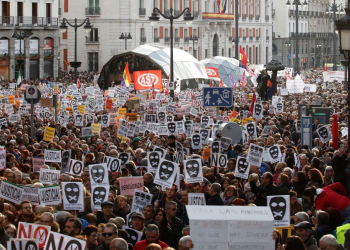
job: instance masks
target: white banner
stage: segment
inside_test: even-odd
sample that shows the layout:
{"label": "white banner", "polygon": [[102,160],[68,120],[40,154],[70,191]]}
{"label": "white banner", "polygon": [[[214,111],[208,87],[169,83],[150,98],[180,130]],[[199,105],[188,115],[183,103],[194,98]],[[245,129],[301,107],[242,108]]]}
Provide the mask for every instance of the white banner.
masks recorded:
{"label": "white banner", "polygon": [[8,201],[10,201],[18,205],[22,202],[22,197],[23,187],[16,185],[4,180],[2,180],[2,182],[0,192],[0,198],[2,198]]}
{"label": "white banner", "polygon": [[53,186],[40,187],[38,191],[39,195],[40,204],[45,206],[48,205],[56,205],[61,203],[62,202],[61,197],[60,185],[55,185]]}
{"label": "white banner", "polygon": [[332,81],[337,80],[340,84],[340,82],[345,81],[345,75],[344,71],[324,71],[323,74],[323,81],[326,82],[334,82]]}

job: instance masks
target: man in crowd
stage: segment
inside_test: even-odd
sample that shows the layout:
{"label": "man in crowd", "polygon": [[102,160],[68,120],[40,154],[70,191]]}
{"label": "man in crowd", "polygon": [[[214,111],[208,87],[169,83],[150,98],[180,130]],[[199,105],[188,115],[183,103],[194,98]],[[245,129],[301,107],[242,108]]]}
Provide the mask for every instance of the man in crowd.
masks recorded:
{"label": "man in crowd", "polygon": [[102,245],[99,246],[95,249],[98,250],[106,250],[110,249],[110,246],[113,240],[117,238],[118,238],[118,229],[116,225],[112,223],[106,223],[103,228],[102,234]]}
{"label": "man in crowd", "polygon": [[145,249],[147,245],[154,243],[155,243],[161,246],[162,248],[163,249],[169,246],[165,243],[159,240],[159,236],[160,236],[159,230],[157,226],[153,224],[149,224],[146,229],[145,234],[146,232],[146,239],[139,242],[135,244],[133,250],[141,250]]}
{"label": "man in crowd", "polygon": [[308,222],[302,222],[295,225],[294,226],[295,230],[296,228],[296,235],[300,237],[307,249],[308,250],[318,250],[317,243],[316,239],[313,236],[312,228],[312,224]]}

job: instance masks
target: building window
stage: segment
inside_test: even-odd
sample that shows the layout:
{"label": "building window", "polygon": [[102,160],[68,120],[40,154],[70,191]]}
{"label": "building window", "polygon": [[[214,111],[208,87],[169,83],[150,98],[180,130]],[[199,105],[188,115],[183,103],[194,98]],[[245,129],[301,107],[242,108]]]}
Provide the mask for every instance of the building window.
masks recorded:
{"label": "building window", "polygon": [[88,53],[88,70],[91,71],[98,72],[99,67],[98,66],[98,52],[91,52],[93,53]]}
{"label": "building window", "polygon": [[197,57],[197,50],[194,49],[193,51],[193,55],[196,59]]}
{"label": "building window", "polygon": [[229,48],[228,51],[228,57],[231,58],[231,48]]}
{"label": "building window", "polygon": [[99,4],[99,0],[89,0],[89,8],[99,8],[100,7]]}
{"label": "building window", "polygon": [[205,49],[205,58],[209,57],[208,56],[208,51],[209,50]]}
{"label": "building window", "polygon": [[248,55],[249,59],[249,62],[252,62],[252,49],[250,46]]}
{"label": "building window", "polygon": [[96,28],[95,28],[91,29],[91,30],[88,37],[87,36],[88,42],[97,43],[99,41],[98,38],[98,29]]}
{"label": "building window", "polygon": [[258,54],[259,50],[258,47],[256,47],[256,51],[255,56],[256,57],[255,64],[259,64],[259,58]]}
{"label": "building window", "polygon": [[268,64],[268,51],[269,51],[267,46],[266,49],[266,64]]}
{"label": "building window", "polygon": [[222,49],[222,56],[226,56],[225,55],[224,51],[226,50]]}

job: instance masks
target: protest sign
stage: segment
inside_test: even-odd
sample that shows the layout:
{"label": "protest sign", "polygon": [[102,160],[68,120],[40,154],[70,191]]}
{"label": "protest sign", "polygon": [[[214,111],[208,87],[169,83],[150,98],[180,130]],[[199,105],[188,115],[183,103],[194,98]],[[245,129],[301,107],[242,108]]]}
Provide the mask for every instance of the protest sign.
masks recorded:
{"label": "protest sign", "polygon": [[271,130],[272,130],[273,126],[272,125],[270,126],[266,125],[266,127],[265,125],[261,133],[262,136],[268,136],[269,135]]}
{"label": "protest sign", "polygon": [[[33,171],[33,172],[40,171],[40,168],[45,164],[45,160],[44,158],[36,157],[32,157]],[[1,155],[1,150],[0,153]]]}
{"label": "protest sign", "polygon": [[44,248],[44,250],[54,250],[58,249],[63,250],[69,250],[73,249],[80,250],[84,250],[86,245],[86,241],[78,239],[79,238],[72,237],[58,233],[54,232],[50,232]]}
{"label": "protest sign", "polygon": [[138,212],[142,213],[145,205],[151,204],[152,200],[152,194],[138,190],[134,190],[133,201],[132,200],[131,212]]}
{"label": "protest sign", "polygon": [[323,144],[324,143],[325,143],[331,140],[332,139],[332,135],[328,127],[328,125],[324,125],[316,130]]}
{"label": "protest sign", "polygon": [[77,176],[81,176],[82,174],[82,173],[84,166],[84,162],[82,161],[70,159],[69,166],[69,174]]}
{"label": "protest sign", "polygon": [[54,184],[58,184],[60,175],[60,171],[59,170],[55,170],[40,168],[40,175],[39,179],[41,183],[46,184],[50,184],[48,185]]}
{"label": "protest sign", "polygon": [[235,172],[235,176],[236,176],[243,179],[248,179],[250,169],[250,165],[245,157],[238,156],[236,163]]}
{"label": "protest sign", "polygon": [[202,182],[203,180],[202,167],[202,163],[200,158],[198,159],[196,159],[184,160],[184,170],[187,184],[188,183],[195,183]]}
{"label": "protest sign", "polygon": [[46,149],[45,148],[44,153],[45,162],[56,162],[60,163],[61,161],[61,150],[58,150]]}
{"label": "protest sign", "polygon": [[70,164],[71,152],[71,150],[66,150],[62,152],[62,154],[61,169],[60,169],[62,173],[68,173]]}
{"label": "protest sign", "polygon": [[91,191],[91,207],[92,209],[96,209],[99,211],[101,211],[101,203],[108,200],[109,189],[109,185],[102,185],[100,186],[93,186]]}
{"label": "protest sign", "polygon": [[274,145],[269,148],[268,147],[268,152],[270,157],[271,163],[279,162],[281,158],[281,153],[280,148],[278,144],[276,144]]}
{"label": "protest sign", "polygon": [[139,190],[143,190],[144,184],[143,177],[121,177],[117,180],[119,180],[120,188],[120,194],[123,195],[133,195],[135,189]]}
{"label": "protest sign", "polygon": [[337,80],[339,83],[345,81],[345,76],[343,71],[323,71],[323,81],[326,82],[334,82],[332,81]]}
{"label": "protest sign", "polygon": [[22,200],[27,200],[31,201],[32,205],[39,205],[38,188],[39,187],[32,187],[24,186],[23,189],[22,196]]}
{"label": "protest sign", "polygon": [[130,159],[130,154],[131,156],[130,152],[121,152],[120,154],[119,152],[118,159],[120,159],[120,163],[123,168],[127,162],[128,163]]}
{"label": "protest sign", "polygon": [[103,160],[104,161],[102,162],[107,164],[107,168],[109,172],[121,172],[121,160],[117,158],[113,157],[104,156]]}
{"label": "protest sign", "polygon": [[23,187],[16,185],[4,180],[2,180],[0,192],[0,198],[2,198],[6,200],[14,203],[18,205],[22,202],[22,197]]}
{"label": "protest sign", "polygon": [[133,122],[138,120],[138,116],[137,113],[126,113],[125,116],[127,118],[129,118],[129,122]]}
{"label": "protest sign", "polygon": [[341,130],[342,136],[342,137],[346,137],[344,136],[348,135],[348,129],[346,126],[345,128]]}
{"label": "protest sign", "polygon": [[200,134],[192,134],[191,140],[192,144],[192,148],[195,149],[201,149],[202,145],[202,138]]}
{"label": "protest sign", "polygon": [[51,98],[41,98],[40,101],[40,106],[43,107],[53,107],[53,99]]}
{"label": "protest sign", "polygon": [[20,239],[38,239],[39,249],[43,249],[47,241],[49,233],[50,233],[52,227],[43,225],[32,223],[20,222],[18,223],[17,238]]}
{"label": "protest sign", "polygon": [[251,164],[252,165],[260,166],[262,161],[262,157],[264,150],[264,148],[255,144],[251,143],[249,147],[249,150],[247,158],[247,162]]}
{"label": "protest sign", "polygon": [[140,241],[142,236],[142,232],[136,230],[126,226],[124,226],[121,228],[127,232],[129,236],[128,241],[129,245],[131,245],[133,247],[136,243]]}
{"label": "protest sign", "polygon": [[175,141],[175,148],[177,155],[177,163],[181,164],[183,162],[184,158],[183,145],[176,140]]}
{"label": "protest sign", "polygon": [[52,186],[40,187],[38,191],[39,201],[40,199],[40,204],[44,206],[51,205],[57,205],[61,203],[62,202],[61,197],[60,185],[54,185]]}
{"label": "protest sign", "polygon": [[4,170],[6,167],[6,150],[2,149],[0,149],[0,170]]}
{"label": "protest sign", "polygon": [[93,132],[92,127],[83,127],[81,131],[82,131],[82,137],[91,137],[93,136]]}
{"label": "protest sign", "polygon": [[204,193],[188,193],[188,205],[204,205],[205,207],[206,203],[205,197]]}
{"label": "protest sign", "polygon": [[277,196],[267,196],[267,203],[270,208],[274,218],[274,226],[277,227],[289,227],[290,225],[290,196],[288,195],[279,195]]}
{"label": "protest sign", "polygon": [[97,164],[89,165],[90,179],[91,187],[96,186],[100,186],[105,185],[105,186],[109,185],[109,180],[108,175],[107,164],[105,163],[101,163],[103,164]]}
{"label": "protest sign", "polygon": [[37,239],[24,239],[10,238],[9,242],[8,240],[7,243],[7,250],[39,250],[39,240]]}
{"label": "protest sign", "polygon": [[166,150],[157,146],[154,146],[153,149],[154,152],[159,152],[161,157],[161,158],[165,158],[166,154]]}
{"label": "protest sign", "polygon": [[221,137],[220,139],[221,143],[221,148],[225,150],[227,150],[230,145],[231,145],[232,139],[230,138],[225,137]]}
{"label": "protest sign", "polygon": [[158,168],[160,161],[161,157],[161,153],[157,151],[148,151],[147,154],[147,163],[148,168],[147,168],[149,172],[156,172]]}
{"label": "protest sign", "polygon": [[254,118],[250,118],[244,117],[242,119],[242,125],[245,125],[249,122],[254,122]]}
{"label": "protest sign", "polygon": [[84,194],[83,183],[79,182],[73,182],[75,183],[69,182],[62,182],[63,206],[65,211],[66,210],[84,210]]}
{"label": "protest sign", "polygon": [[55,133],[55,128],[53,128],[46,126],[45,129],[44,136],[43,140],[48,141],[52,141],[54,137]]}
{"label": "protest sign", "polygon": [[97,134],[100,135],[101,129],[101,124],[97,124],[93,123],[91,124],[93,135]]}
{"label": "protest sign", "polygon": [[162,159],[161,160],[158,169],[156,173],[154,183],[160,185],[164,187],[171,188],[175,178],[177,172],[176,172],[178,168],[178,164],[177,164],[173,162]]}

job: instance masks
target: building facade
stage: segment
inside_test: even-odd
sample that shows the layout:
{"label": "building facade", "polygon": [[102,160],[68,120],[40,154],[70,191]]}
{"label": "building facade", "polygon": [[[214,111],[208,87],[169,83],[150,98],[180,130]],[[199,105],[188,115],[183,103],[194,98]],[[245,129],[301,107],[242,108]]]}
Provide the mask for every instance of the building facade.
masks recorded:
{"label": "building facade", "polygon": [[[27,79],[32,78],[42,78],[48,76],[58,76],[58,63],[59,43],[58,20],[58,0],[2,0],[0,7],[0,79],[15,79],[21,66],[22,77]],[[20,39],[21,34],[27,33],[24,39]],[[14,37],[14,33],[19,35]]]}
{"label": "building facade", "polygon": [[[82,62],[82,66],[77,70],[100,71],[105,63],[114,55],[130,50],[140,45],[148,43],[158,43],[170,46],[170,21],[160,16],[160,21],[152,27],[148,18],[152,13],[154,7],[159,8],[167,16],[170,12],[170,8],[174,9],[174,14],[177,15],[188,6],[195,19],[189,27],[183,20],[183,16],[174,21],[173,31],[174,47],[182,49],[192,54],[199,60],[216,56],[234,57],[235,22],[234,17],[235,8],[234,0],[227,0],[224,13],[218,13],[220,8],[217,0],[132,0],[128,1],[120,0],[60,0],[60,19],[65,18],[72,22],[76,17],[80,22],[89,17],[93,30],[87,34],[82,27],[78,29],[77,52],[78,61]],[[272,25],[271,10],[267,7],[272,0],[239,0],[239,44],[246,53],[251,64],[266,63],[272,59]],[[74,29],[69,27],[67,33],[61,33],[60,64],[64,72],[71,69],[63,60],[70,62],[74,61],[74,48],[75,38]],[[130,32],[131,39],[119,39],[122,33],[128,36]],[[196,36],[198,40],[190,40],[191,36]]]}
{"label": "building facade", "polygon": [[[340,58],[337,36],[334,32],[334,17],[333,12],[329,12],[332,8],[333,0],[308,0],[304,1],[300,0],[301,3],[306,3],[308,4],[299,5],[298,16],[299,58],[299,68],[308,67],[316,68],[318,67],[323,68],[326,63],[333,63],[334,54],[336,54],[336,61],[339,62]],[[287,5],[287,0],[274,0],[272,10],[275,14],[273,16],[273,42],[272,46],[273,58],[280,61],[286,66],[291,67],[295,67],[296,43],[296,5]],[[336,20],[343,14],[337,12]],[[338,0],[336,4],[344,3]],[[339,7],[338,12],[343,8]]]}

